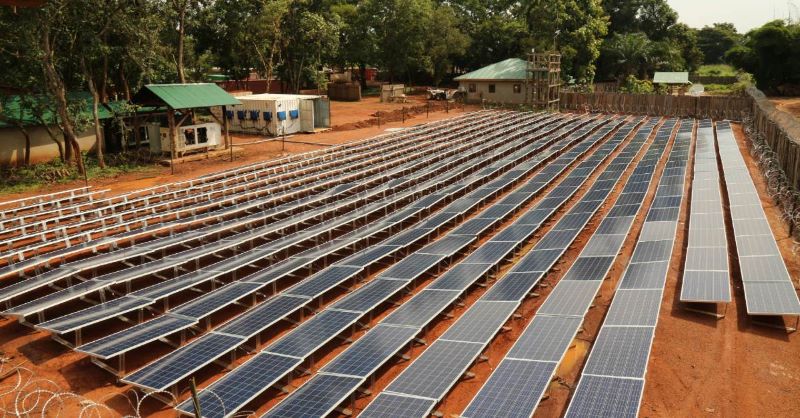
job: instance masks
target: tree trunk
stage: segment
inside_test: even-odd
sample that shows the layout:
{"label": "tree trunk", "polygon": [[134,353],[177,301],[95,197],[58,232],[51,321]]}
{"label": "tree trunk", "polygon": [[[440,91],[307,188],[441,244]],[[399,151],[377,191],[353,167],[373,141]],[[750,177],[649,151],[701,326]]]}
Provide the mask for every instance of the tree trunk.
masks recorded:
{"label": "tree trunk", "polygon": [[31,139],[30,134],[24,126],[25,125],[17,124],[17,127],[24,137],[25,139],[25,149],[23,161],[21,165],[19,159],[18,157],[17,161],[17,165],[30,166],[31,144]]}
{"label": "tree trunk", "polygon": [[186,83],[184,68],[184,48],[185,26],[185,20],[186,10],[188,6],[186,2],[180,2],[178,5],[178,15],[179,19],[178,24],[178,35],[177,58],[177,72],[180,83]]}
{"label": "tree trunk", "polygon": [[48,124],[40,120],[41,125],[43,126],[51,139],[56,144],[58,148],[59,154],[61,160],[66,163],[67,159],[65,153],[64,147]]}
{"label": "tree trunk", "polygon": [[119,75],[120,79],[123,89],[123,93],[126,101],[130,101],[132,96],[131,97],[131,92],[129,84],[124,68],[124,63],[120,63],[119,71]]}
{"label": "tree trunk", "polygon": [[53,62],[53,52],[49,37],[49,29],[45,26],[42,32],[42,50],[43,54],[42,61],[46,82],[48,89],[55,99],[56,111],[61,122],[61,126],[64,136],[65,142],[71,149],[74,154],[76,164],[79,174],[85,175],[85,168],[76,135],[74,125],[68,111],[68,105],[64,83]]}
{"label": "tree trunk", "polygon": [[364,92],[367,88],[367,74],[366,65],[365,63],[361,63],[360,65],[359,63],[360,81],[361,87]]}
{"label": "tree trunk", "polygon": [[96,139],[96,146],[95,144],[98,165],[101,169],[106,167],[104,160],[103,149],[104,140],[102,130],[102,126],[100,125],[99,112],[100,96],[95,82],[90,71],[89,71],[84,59],[81,59],[81,64],[92,98],[92,110],[94,126],[94,130]]}

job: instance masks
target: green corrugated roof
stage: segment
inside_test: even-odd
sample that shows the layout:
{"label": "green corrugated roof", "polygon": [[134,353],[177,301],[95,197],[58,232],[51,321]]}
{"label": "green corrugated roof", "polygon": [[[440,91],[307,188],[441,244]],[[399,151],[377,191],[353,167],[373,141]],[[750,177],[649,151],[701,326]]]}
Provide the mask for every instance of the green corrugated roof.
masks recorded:
{"label": "green corrugated roof", "polygon": [[[34,126],[41,125],[40,120],[49,125],[55,124],[57,120],[55,113],[55,106],[48,96],[40,95],[17,95],[9,96],[2,100],[2,119],[22,122],[21,123],[26,126]],[[83,100],[85,107],[85,112],[91,116],[92,110],[92,97],[90,93],[86,92],[70,92],[68,96],[69,101],[73,103]],[[98,109],[98,115],[101,120],[114,117],[114,114],[101,104]],[[0,127],[5,127],[14,126],[12,123],[0,120]],[[35,115],[31,110],[31,106],[40,110],[40,115]]]}
{"label": "green corrugated roof", "polygon": [[197,83],[193,84],[170,84],[148,85],[144,86],[134,98],[134,103],[142,105],[156,106],[165,104],[173,109],[182,109],[199,108],[216,106],[241,104],[236,98],[226,92],[215,84],[211,83]]}
{"label": "green corrugated roof", "polygon": [[511,58],[487,66],[455,78],[456,81],[473,80],[525,80],[527,73],[527,62],[517,58]]}
{"label": "green corrugated roof", "polygon": [[657,84],[691,84],[689,80],[689,72],[655,72],[653,82]]}

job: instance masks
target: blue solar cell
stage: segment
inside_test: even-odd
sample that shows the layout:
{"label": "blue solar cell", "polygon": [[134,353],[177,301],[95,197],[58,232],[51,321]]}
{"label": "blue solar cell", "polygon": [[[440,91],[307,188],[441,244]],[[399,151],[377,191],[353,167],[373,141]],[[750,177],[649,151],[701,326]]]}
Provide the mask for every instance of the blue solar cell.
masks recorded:
{"label": "blue solar cell", "polygon": [[408,285],[407,282],[396,280],[388,280],[376,279],[357,289],[332,305],[331,308],[361,312],[367,312],[372,310],[379,304],[385,301],[404,287]]}
{"label": "blue solar cell", "polygon": [[288,316],[291,313],[299,309],[307,303],[310,299],[286,295],[279,295],[260,304],[219,327],[218,331],[229,334],[238,335],[248,338],[255,335]]}
{"label": "blue solar cell", "polygon": [[461,262],[463,263],[468,264],[474,263],[483,264],[497,264],[507,257],[514,249],[518,244],[514,242],[498,242],[490,241],[482,245]]}
{"label": "blue solar cell", "polygon": [[298,357],[305,357],[310,355],[323,345],[341,333],[354,323],[363,314],[344,311],[325,310],[306,321],[271,345],[264,351]]}
{"label": "blue solar cell", "polygon": [[187,345],[128,375],[121,380],[127,383],[157,391],[166,390],[194,372],[234,349],[245,340],[241,337],[211,333],[203,336]]}
{"label": "blue solar cell", "polygon": [[442,312],[457,299],[461,292],[460,291],[438,290],[432,290],[426,289],[416,295],[402,305],[383,320],[382,323],[387,324],[401,325],[417,327],[422,327]]}
{"label": "blue solar cell", "polygon": [[378,325],[360,338],[332,361],[322,368],[322,372],[345,375],[368,377],[412,340],[419,332],[419,330],[405,327],[395,327],[383,325]]}
{"label": "blue solar cell", "polygon": [[427,416],[436,404],[435,400],[388,393],[380,393],[359,415],[359,417],[366,418],[406,418],[412,416],[417,416],[422,417]]}
{"label": "blue solar cell", "polygon": [[251,294],[264,286],[260,283],[234,282],[192,301],[182,305],[172,311],[173,313],[194,318],[203,318],[223,307],[230,305],[235,301]]}
{"label": "blue solar cell", "polygon": [[286,417],[324,417],[334,410],[347,396],[358,388],[363,382],[363,378],[320,374],[315,376],[277,405],[264,416],[273,418]]}
{"label": "blue solar cell", "polygon": [[531,416],[549,383],[557,363],[551,362],[528,361],[505,359],[500,364],[470,403],[462,416],[472,418],[484,417],[493,418],[500,415],[510,418],[527,418]]}
{"label": "blue solar cell", "polygon": [[286,290],[288,294],[313,298],[320,296],[332,288],[339,286],[348,280],[357,277],[362,271],[362,267],[340,266],[334,265],[328,267],[296,285]]}
{"label": "blue solar cell", "polygon": [[159,338],[190,327],[196,324],[197,320],[193,319],[173,316],[167,314],[88,343],[77,347],[76,351],[87,353],[93,356],[105,359],[112,357],[131,350],[149,342],[155,341]]}
{"label": "blue solar cell", "polygon": [[[258,353],[256,356],[236,368],[208,387],[199,392],[198,397],[203,417],[212,418],[225,418],[231,416],[253,399],[290,372],[301,363],[302,359],[266,353]],[[179,405],[176,409],[188,415],[195,415],[193,400],[190,398]]]}

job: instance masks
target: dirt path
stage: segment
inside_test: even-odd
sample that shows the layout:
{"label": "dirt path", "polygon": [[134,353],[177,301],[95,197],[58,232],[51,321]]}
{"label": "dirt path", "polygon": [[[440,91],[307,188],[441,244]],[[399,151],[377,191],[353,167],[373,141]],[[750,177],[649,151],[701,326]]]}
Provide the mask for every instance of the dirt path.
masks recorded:
{"label": "dirt path", "polygon": [[800,98],[772,98],[770,99],[778,109],[786,112],[800,119]]}

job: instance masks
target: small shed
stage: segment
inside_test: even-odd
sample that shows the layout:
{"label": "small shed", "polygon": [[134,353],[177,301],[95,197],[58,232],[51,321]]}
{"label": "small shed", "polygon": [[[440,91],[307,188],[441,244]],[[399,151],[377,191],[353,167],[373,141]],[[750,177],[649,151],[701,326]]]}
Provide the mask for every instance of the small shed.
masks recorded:
{"label": "small shed", "polygon": [[319,129],[325,129],[330,127],[330,106],[329,101],[326,97],[314,95],[271,94],[267,93],[237,96],[240,104],[231,106],[223,112],[219,107],[213,111],[221,118],[226,120],[232,131],[253,134],[272,136],[302,132],[314,132]]}
{"label": "small shed", "polygon": [[688,87],[692,84],[689,79],[689,72],[655,72],[653,80],[653,84],[663,84],[669,86],[671,94],[684,94]]}
{"label": "small shed", "polygon": [[205,149],[220,147],[220,136],[224,135],[224,146],[228,147],[232,145],[229,138],[227,120],[216,116],[212,113],[219,124],[194,124],[196,109],[210,108],[221,106],[224,112],[227,106],[242,104],[241,102],[215,84],[209,83],[196,83],[192,84],[155,84],[145,85],[133,98],[134,103],[143,106],[153,106],[159,108],[165,108],[168,126],[162,133],[160,141],[150,143],[151,149],[156,152],[169,151],[172,159],[178,153],[200,148]]}
{"label": "small shed", "polygon": [[525,85],[527,74],[527,61],[516,58],[510,58],[454,78],[459,84],[459,90],[466,92],[466,101],[472,103],[479,103],[485,100],[490,102],[501,103],[520,104],[525,102]]}

